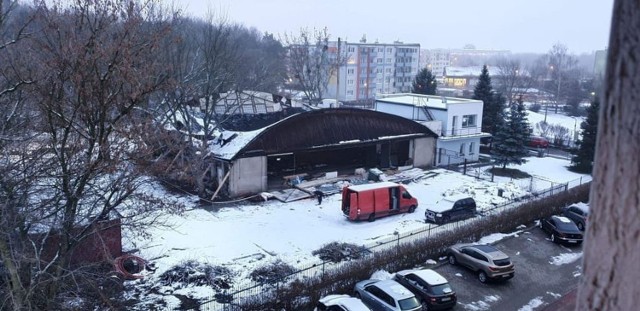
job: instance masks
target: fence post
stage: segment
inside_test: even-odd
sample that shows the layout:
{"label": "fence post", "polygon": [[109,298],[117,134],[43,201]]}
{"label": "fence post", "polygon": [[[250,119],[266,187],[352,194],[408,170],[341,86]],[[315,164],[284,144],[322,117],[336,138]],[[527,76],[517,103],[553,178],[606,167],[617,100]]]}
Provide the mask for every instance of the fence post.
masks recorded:
{"label": "fence post", "polygon": [[327,262],[323,260],[322,265],[322,278],[324,281],[325,273],[325,263]]}

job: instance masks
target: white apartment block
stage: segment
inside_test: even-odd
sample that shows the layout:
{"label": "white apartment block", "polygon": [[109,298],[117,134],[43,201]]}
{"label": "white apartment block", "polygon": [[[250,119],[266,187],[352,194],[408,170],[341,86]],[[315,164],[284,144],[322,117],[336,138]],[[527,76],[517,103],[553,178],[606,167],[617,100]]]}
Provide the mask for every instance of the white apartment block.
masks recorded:
{"label": "white apartment block", "polygon": [[[331,77],[325,98],[337,98],[341,101],[355,101],[375,98],[376,94],[410,92],[412,87],[412,83],[419,70],[420,44],[407,44],[400,42],[396,42],[388,44],[382,43],[367,43],[363,41],[358,43],[342,42],[340,47],[341,55],[346,55],[348,61],[337,71],[337,77]],[[330,51],[337,46],[337,42],[330,42]]]}

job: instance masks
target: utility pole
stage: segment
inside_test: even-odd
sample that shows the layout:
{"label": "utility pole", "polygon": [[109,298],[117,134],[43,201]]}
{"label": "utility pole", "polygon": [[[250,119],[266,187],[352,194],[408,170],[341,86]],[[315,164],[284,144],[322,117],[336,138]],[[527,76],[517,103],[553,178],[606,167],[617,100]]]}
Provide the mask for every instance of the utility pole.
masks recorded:
{"label": "utility pole", "polygon": [[340,76],[341,62],[340,58],[341,52],[341,39],[342,38],[338,37],[337,50],[337,65],[338,67],[336,71],[337,75],[336,82],[336,108],[340,107],[339,106],[339,100]]}

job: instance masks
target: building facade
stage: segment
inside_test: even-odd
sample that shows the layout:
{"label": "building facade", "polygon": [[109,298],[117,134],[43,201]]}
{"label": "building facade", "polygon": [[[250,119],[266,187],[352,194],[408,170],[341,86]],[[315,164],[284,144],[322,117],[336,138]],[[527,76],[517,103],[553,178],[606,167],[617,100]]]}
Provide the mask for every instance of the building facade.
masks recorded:
{"label": "building facade", "polygon": [[[347,42],[341,42],[340,47],[341,57],[346,57],[346,61],[339,69],[336,75],[330,79],[326,98],[337,98],[341,101],[354,101],[374,99],[377,94],[388,93],[411,92],[412,82],[419,70],[420,48],[419,44],[397,42],[391,43],[367,43],[364,39],[357,43]],[[338,42],[330,42],[330,50],[335,51],[331,47],[337,47]]]}
{"label": "building facade", "polygon": [[434,160],[434,166],[440,166],[469,162],[475,162],[479,160],[479,154],[480,138],[490,136],[490,134],[481,132],[483,108],[483,101],[477,100],[415,94],[385,94],[376,99],[375,110],[397,115],[423,124],[439,135],[436,144],[437,151]]}

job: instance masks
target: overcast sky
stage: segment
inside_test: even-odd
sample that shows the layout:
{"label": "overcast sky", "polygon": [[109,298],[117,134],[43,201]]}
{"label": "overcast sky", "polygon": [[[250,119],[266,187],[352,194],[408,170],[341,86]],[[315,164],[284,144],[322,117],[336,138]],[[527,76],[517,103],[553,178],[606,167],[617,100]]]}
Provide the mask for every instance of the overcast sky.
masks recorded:
{"label": "overcast sky", "polygon": [[438,1],[422,0],[269,0],[183,0],[178,2],[185,6],[187,14],[203,17],[212,9],[218,17],[222,13],[230,20],[271,33],[298,32],[301,27],[327,27],[334,41],[339,37],[352,42],[359,41],[364,34],[369,42],[389,43],[398,40],[408,43],[420,43],[423,48],[461,48],[466,44],[473,44],[479,49],[507,49],[513,52],[547,52],[555,42],[564,43],[572,53],[592,52],[607,47],[611,20],[613,0],[442,0]]}

